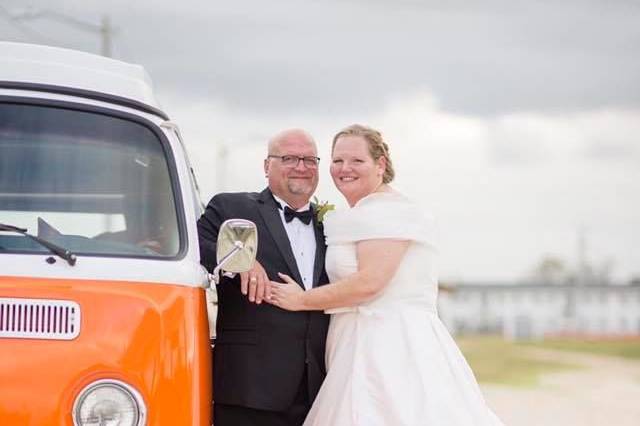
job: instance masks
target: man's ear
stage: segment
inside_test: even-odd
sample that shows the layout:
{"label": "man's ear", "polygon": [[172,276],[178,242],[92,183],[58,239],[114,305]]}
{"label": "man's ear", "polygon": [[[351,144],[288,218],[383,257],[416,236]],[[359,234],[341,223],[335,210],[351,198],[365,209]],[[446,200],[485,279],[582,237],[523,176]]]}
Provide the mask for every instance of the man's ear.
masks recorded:
{"label": "man's ear", "polygon": [[268,177],[269,167],[269,158],[265,158],[264,161],[263,165],[265,176],[266,177]]}

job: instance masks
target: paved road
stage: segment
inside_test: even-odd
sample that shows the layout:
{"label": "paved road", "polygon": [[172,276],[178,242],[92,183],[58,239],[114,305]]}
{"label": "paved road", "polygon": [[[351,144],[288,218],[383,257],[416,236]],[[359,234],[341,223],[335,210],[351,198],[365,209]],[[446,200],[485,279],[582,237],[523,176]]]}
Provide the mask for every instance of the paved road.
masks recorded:
{"label": "paved road", "polygon": [[487,402],[507,426],[640,426],[640,362],[616,358],[546,350],[535,350],[531,353],[542,359],[552,359],[582,366],[582,369],[549,374],[541,378],[540,385],[534,388],[522,389],[492,385],[483,385],[482,388]]}

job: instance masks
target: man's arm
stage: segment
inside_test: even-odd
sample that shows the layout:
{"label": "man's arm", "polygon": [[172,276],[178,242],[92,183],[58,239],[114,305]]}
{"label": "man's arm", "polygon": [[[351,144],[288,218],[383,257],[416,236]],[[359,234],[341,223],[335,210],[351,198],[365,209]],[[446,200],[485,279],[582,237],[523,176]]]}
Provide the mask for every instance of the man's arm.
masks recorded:
{"label": "man's arm", "polygon": [[208,204],[204,212],[197,223],[198,236],[200,252],[200,262],[211,274],[216,266],[216,250],[218,233],[222,223],[227,219],[223,212],[222,205],[217,196],[214,196]]}

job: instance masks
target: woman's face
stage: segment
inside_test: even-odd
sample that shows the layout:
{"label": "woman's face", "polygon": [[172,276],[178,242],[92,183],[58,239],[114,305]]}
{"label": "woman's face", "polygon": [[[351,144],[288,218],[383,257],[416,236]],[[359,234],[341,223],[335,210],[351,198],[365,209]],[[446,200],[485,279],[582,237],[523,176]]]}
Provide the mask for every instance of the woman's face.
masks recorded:
{"label": "woman's face", "polygon": [[339,137],[333,149],[330,173],[337,188],[345,197],[352,208],[359,200],[373,192],[382,184],[382,177],[385,170],[385,161],[384,156],[375,161],[370,154],[367,141],[361,136],[346,135]]}

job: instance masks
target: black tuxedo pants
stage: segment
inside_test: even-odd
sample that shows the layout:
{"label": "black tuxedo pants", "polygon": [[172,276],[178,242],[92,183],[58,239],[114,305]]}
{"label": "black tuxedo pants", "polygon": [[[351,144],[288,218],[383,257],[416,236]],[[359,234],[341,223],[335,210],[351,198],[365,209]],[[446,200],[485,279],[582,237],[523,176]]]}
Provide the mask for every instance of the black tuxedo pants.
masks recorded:
{"label": "black tuxedo pants", "polygon": [[309,399],[308,392],[307,376],[306,370],[293,403],[286,411],[280,412],[261,410],[240,406],[214,403],[214,426],[301,426],[311,406]]}

